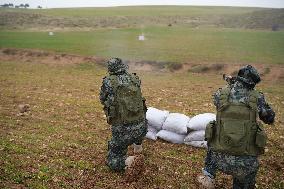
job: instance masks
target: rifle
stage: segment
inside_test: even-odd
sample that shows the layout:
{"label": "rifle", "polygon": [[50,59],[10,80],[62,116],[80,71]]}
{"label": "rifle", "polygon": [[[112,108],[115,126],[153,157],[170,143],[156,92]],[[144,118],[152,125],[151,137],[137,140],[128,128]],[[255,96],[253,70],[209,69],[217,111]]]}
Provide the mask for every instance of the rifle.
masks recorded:
{"label": "rifle", "polygon": [[229,75],[223,74],[223,80],[225,80],[229,85],[233,85],[236,81],[236,77]]}

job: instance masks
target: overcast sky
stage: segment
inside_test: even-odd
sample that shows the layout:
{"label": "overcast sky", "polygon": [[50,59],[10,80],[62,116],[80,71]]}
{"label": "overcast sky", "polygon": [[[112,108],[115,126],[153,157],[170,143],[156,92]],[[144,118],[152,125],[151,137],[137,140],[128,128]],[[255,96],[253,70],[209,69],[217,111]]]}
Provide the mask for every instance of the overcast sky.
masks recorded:
{"label": "overcast sky", "polygon": [[116,6],[139,5],[199,5],[222,6],[231,6],[254,7],[261,7],[280,8],[284,8],[284,0],[213,0],[157,0],[0,0],[0,4],[8,3],[12,3],[16,5],[23,3],[23,4],[28,3],[33,9],[39,5],[45,8],[71,7],[99,7]]}

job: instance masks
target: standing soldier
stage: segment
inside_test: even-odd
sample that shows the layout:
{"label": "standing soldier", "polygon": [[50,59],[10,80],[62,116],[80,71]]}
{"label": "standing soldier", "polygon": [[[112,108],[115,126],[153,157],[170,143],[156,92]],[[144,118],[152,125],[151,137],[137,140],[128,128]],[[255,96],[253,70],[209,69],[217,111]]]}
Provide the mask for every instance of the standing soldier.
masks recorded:
{"label": "standing soldier", "polygon": [[112,137],[108,144],[107,165],[114,171],[124,171],[125,167],[130,165],[134,161],[134,156],[130,156],[126,158],[128,146],[134,144],[134,153],[138,153],[142,152],[142,141],[147,132],[146,119],[146,113],[147,109],[145,104],[145,100],[142,95],[140,86],[141,82],[139,78],[136,74],[131,74],[127,72],[128,66],[122,62],[122,60],[118,58],[111,58],[108,62],[108,68],[109,76],[105,77],[102,84],[100,94],[100,100],[104,107],[104,111],[106,115],[108,124],[112,125]]}
{"label": "standing soldier", "polygon": [[260,77],[256,69],[250,65],[247,65],[239,70],[238,74],[234,82],[230,82],[227,86],[217,91],[214,95],[214,103],[217,109],[217,113],[216,122],[211,122],[207,125],[206,130],[205,137],[208,143],[208,148],[207,155],[205,159],[205,167],[203,170],[203,175],[198,177],[198,181],[204,188],[214,188],[214,180],[216,171],[219,170],[225,173],[233,176],[233,189],[250,189],[255,187],[255,180],[259,166],[258,160],[258,156],[264,153],[264,149],[267,137],[260,121],[258,121],[258,116],[265,124],[272,124],[274,121],[275,113],[266,102],[263,94],[254,89],[255,85],[261,81]]}

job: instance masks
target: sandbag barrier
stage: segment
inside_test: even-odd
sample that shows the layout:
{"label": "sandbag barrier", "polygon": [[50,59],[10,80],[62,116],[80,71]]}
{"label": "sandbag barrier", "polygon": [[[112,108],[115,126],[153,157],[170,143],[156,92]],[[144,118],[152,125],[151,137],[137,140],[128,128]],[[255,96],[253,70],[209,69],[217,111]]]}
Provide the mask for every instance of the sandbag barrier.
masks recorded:
{"label": "sandbag barrier", "polygon": [[199,114],[191,118],[186,115],[178,113],[171,113],[165,110],[161,110],[151,107],[149,107],[145,117],[148,121],[148,130],[146,138],[153,140],[157,140],[157,138],[167,141],[171,143],[180,144],[185,144],[197,147],[203,148],[207,148],[207,143],[205,140],[205,129],[207,124],[211,121],[216,120],[216,115],[212,113],[207,113]]}

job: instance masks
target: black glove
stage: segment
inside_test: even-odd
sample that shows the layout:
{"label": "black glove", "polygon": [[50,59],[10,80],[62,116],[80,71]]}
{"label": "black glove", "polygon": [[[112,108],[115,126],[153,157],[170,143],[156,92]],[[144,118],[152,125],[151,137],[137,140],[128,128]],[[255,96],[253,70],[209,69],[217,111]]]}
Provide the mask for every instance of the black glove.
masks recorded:
{"label": "black glove", "polygon": [[259,114],[259,118],[266,124],[273,124],[274,122],[275,116],[275,112],[269,107],[264,109],[262,109]]}

